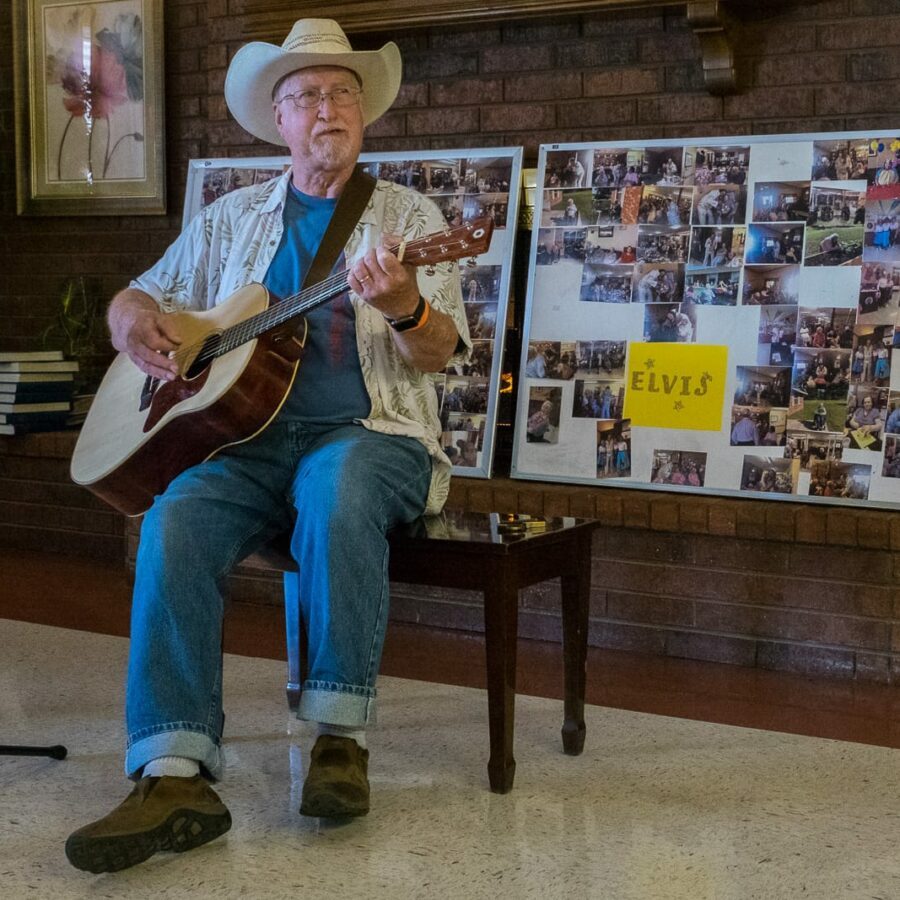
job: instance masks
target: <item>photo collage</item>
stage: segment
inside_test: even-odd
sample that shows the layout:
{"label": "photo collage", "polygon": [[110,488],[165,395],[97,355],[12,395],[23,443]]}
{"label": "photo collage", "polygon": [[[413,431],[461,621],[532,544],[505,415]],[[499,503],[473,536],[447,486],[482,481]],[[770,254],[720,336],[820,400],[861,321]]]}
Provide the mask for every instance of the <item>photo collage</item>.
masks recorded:
{"label": "photo collage", "polygon": [[439,207],[449,229],[481,217],[490,217],[495,226],[489,251],[475,259],[458,261],[462,293],[472,345],[471,357],[466,364],[449,366],[443,373],[432,376],[437,394],[442,430],[442,447],[454,466],[455,473],[487,477],[490,472],[500,374],[499,370],[505,334],[511,262],[517,221],[518,187],[521,181],[521,150],[465,151],[465,155],[449,156],[444,154],[386,155],[363,154],[361,159],[372,176],[411,188],[429,197]]}
{"label": "photo collage", "polygon": [[[887,503],[900,503],[900,381],[892,355],[900,340],[900,137],[854,133],[655,141],[639,146],[600,144],[549,145],[541,148],[526,318],[526,354],[518,418],[527,423],[523,440],[517,431],[514,475],[584,482],[622,478],[633,484],[673,485],[724,493],[738,491]],[[633,425],[627,417],[629,393],[624,365],[633,342],[728,346],[728,379],[720,433]],[[604,370],[604,348],[615,347],[618,376]],[[625,464],[610,463],[610,445],[623,445]],[[540,438],[531,423],[548,422]],[[555,443],[553,454],[533,445]]]}
{"label": "photo collage", "polygon": [[[433,376],[442,428],[442,447],[453,464],[455,473],[488,478],[493,452],[497,399],[511,279],[512,253],[515,242],[522,160],[521,148],[468,149],[457,156],[446,156],[446,152],[422,151],[415,153],[361,154],[360,162],[371,176],[409,187],[431,198],[443,215],[448,229],[482,217],[491,217],[494,229],[489,250],[478,257],[458,260],[462,294],[473,348],[469,361]],[[190,161],[183,220],[184,226],[205,206],[233,190],[265,181],[285,173],[290,162],[287,157]]]}

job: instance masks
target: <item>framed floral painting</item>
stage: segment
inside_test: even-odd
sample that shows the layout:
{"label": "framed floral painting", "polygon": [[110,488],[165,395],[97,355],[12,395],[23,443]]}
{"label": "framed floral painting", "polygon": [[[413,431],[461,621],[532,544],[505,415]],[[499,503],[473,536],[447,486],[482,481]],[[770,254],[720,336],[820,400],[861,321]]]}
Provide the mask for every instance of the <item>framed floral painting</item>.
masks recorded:
{"label": "framed floral painting", "polygon": [[97,215],[156,214],[165,212],[162,2],[145,0],[14,0],[16,128],[18,163],[18,213],[26,215]]}

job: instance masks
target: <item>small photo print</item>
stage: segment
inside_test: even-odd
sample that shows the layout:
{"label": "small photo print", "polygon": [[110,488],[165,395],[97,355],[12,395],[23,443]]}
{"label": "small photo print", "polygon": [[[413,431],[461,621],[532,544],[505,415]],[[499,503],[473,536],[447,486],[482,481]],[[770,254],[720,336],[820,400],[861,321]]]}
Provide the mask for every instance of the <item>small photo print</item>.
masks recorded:
{"label": "small photo print", "polygon": [[746,455],[743,461],[740,490],[749,492],[790,494],[796,492],[799,469],[799,463],[787,458],[752,456]]}
{"label": "small photo print", "polygon": [[789,266],[777,265],[775,266],[748,266],[744,268],[743,305],[761,306],[766,305],[784,306],[791,305],[797,306],[799,299],[801,267],[797,265]]}
{"label": "small photo print", "polygon": [[758,335],[758,363],[762,366],[784,367],[793,365],[794,346],[797,342],[797,308],[790,306],[762,306],[760,312]]}
{"label": "small photo print", "polygon": [[883,477],[896,478],[900,478],[900,437],[896,436],[888,436],[885,440],[885,448],[882,472]]}
{"label": "small photo print", "polygon": [[729,225],[742,224],[746,218],[746,187],[742,185],[714,183],[695,187],[693,199],[693,223],[702,226]]}
{"label": "small photo print", "polygon": [[482,303],[465,303],[465,310],[470,336],[473,340],[484,339],[492,339],[496,333],[497,303]]}
{"label": "small photo print", "polygon": [[558,387],[551,387],[542,386],[529,388],[526,430],[526,442],[531,443],[556,444],[559,440],[560,413],[562,389]]}
{"label": "small photo print", "polygon": [[629,418],[621,421],[597,421],[596,474],[599,479],[622,477],[631,477],[631,422]]}
{"label": "small photo print", "polygon": [[872,467],[870,465],[846,463],[832,460],[823,462],[817,461],[811,463],[809,496],[842,498],[856,500],[867,500],[868,496]]}
{"label": "small photo print", "polygon": [[881,324],[895,324],[900,318],[900,262],[893,264],[863,262],[861,269],[861,281],[858,310],[858,324],[876,325]]}
{"label": "small photo print", "polygon": [[485,378],[447,376],[442,405],[442,414],[461,412],[472,414],[486,414],[488,405],[488,382]]}
{"label": "small photo print", "polygon": [[491,219],[496,229],[505,228],[507,224],[508,202],[508,193],[482,193],[480,194],[466,194],[463,207],[463,216],[465,220],[470,221],[486,217]]}
{"label": "small photo print", "polygon": [[547,152],[544,179],[544,188],[584,188],[592,185],[591,173],[593,166],[593,156],[591,150],[563,150]]}
{"label": "small photo print", "polygon": [[581,229],[573,230],[568,230],[553,228],[542,228],[539,232],[536,259],[536,265],[553,265],[559,263],[575,263],[580,265],[585,259],[585,231]]}
{"label": "small photo print", "polygon": [[864,262],[900,263],[900,185],[895,185],[890,192],[893,196],[871,199],[867,202],[864,229],[864,234],[859,235],[864,244],[862,254]]}
{"label": "small photo print", "polygon": [[565,380],[571,380],[578,371],[576,342],[563,342],[531,341],[528,346],[525,371],[526,377]]}
{"label": "small photo print", "polygon": [[785,439],[783,412],[760,407],[735,404],[731,410],[731,419],[730,446],[765,446],[772,447],[783,446]]}
{"label": "small photo print", "polygon": [[654,451],[651,472],[651,483],[678,486],[703,487],[705,478],[707,454],[703,452],[658,449]]}
{"label": "small photo print", "polygon": [[654,185],[677,186],[683,184],[682,169],[684,147],[678,146],[662,147],[646,148],[643,152],[640,169],[640,183],[644,185]]}
{"label": "small photo print", "polygon": [[799,347],[819,349],[853,349],[854,340],[855,310],[847,308],[812,308],[802,307],[799,311],[799,328],[796,342]]}
{"label": "small photo print", "polygon": [[444,372],[439,373],[431,373],[428,377],[434,387],[437,400],[437,407],[439,411],[442,409],[443,399],[446,383],[446,376]]}
{"label": "small photo print", "polygon": [[692,188],[680,187],[669,187],[659,184],[644,186],[641,191],[637,214],[637,223],[673,227],[690,225],[693,193]]}
{"label": "small photo print", "polygon": [[792,393],[805,399],[839,400],[847,397],[847,388],[850,381],[850,368],[851,350],[835,350],[796,347],[792,378]]}
{"label": "small photo print", "polygon": [[889,325],[871,326],[865,325],[857,325],[854,330],[851,370],[851,383],[879,387],[886,387],[890,381],[894,328]]}
{"label": "small photo print", "polygon": [[[511,181],[512,164],[509,157],[498,157],[484,156],[462,159],[460,168],[463,185],[466,193],[509,193]],[[452,193],[456,190],[458,183],[451,170],[448,182],[445,178],[445,186],[449,186]]]}
{"label": "small photo print", "polygon": [[849,446],[849,441],[842,433],[827,433],[795,431],[791,430],[788,434],[785,449],[785,457],[798,461],[801,471],[809,471],[813,462],[841,461],[844,448]]}
{"label": "small photo print", "polygon": [[567,228],[587,226],[592,223],[593,196],[590,189],[574,190],[548,190],[543,191],[543,202],[541,220],[541,227],[558,227]]}
{"label": "small photo print", "polygon": [[810,213],[810,182],[757,182],[754,187],[752,222],[806,222]]}
{"label": "small photo print", "polygon": [[479,450],[483,442],[483,438],[486,425],[486,415],[470,415],[458,412],[446,413],[442,422],[443,432],[463,432],[470,436],[476,436]]}
{"label": "small photo print", "polygon": [[597,340],[593,341],[576,341],[576,353],[578,361],[578,375],[586,377],[593,375],[605,376],[606,380],[613,381],[623,380],[624,376],[627,342],[623,341],[612,341]]}
{"label": "small photo print", "polygon": [[896,391],[891,391],[889,395],[885,428],[885,432],[889,434],[900,434],[900,392]]}
{"label": "small photo print", "polygon": [[744,185],[747,180],[750,162],[750,147],[733,146],[723,147],[716,146],[712,147],[693,146],[685,148],[683,170],[683,178],[686,185],[704,186],[711,184],[723,184]]}
{"label": "small photo print", "polygon": [[474,340],[469,362],[463,363],[458,363],[447,367],[447,373],[453,375],[483,377],[489,377],[492,370],[494,341],[490,340]]}
{"label": "small photo print", "polygon": [[772,407],[788,408],[790,402],[791,368],[769,367],[756,367],[738,366],[736,370],[736,386],[733,403],[757,409],[768,409]]}
{"label": "small photo print", "polygon": [[749,264],[799,264],[802,258],[804,229],[803,225],[781,224],[752,224],[747,227],[745,262]]}
{"label": "small photo print", "polygon": [[811,172],[812,179],[818,181],[828,180],[833,181],[866,180],[869,156],[868,140],[864,139],[848,140],[816,141],[813,146],[813,158]]}
{"label": "small photo print", "polygon": [[[594,151],[591,183],[594,187],[601,188],[613,187],[620,188],[629,184],[637,185],[639,180],[634,168],[637,164],[638,155],[637,151],[626,149],[599,149]],[[633,172],[633,177],[626,181],[629,171]]]}
{"label": "small photo print", "polygon": [[866,173],[866,178],[869,185],[878,186],[892,186],[900,182],[900,138],[896,135],[887,137],[873,138],[868,145],[868,165]]}
{"label": "small photo print", "polygon": [[478,436],[464,430],[444,431],[441,436],[442,448],[453,466],[474,468],[479,466],[480,462],[482,445],[478,440]]}
{"label": "small photo print", "polygon": [[442,214],[447,225],[452,228],[462,225],[464,220],[464,209],[465,195],[462,193],[447,195],[437,195],[432,197],[433,202],[437,205]]}
{"label": "small photo print", "polygon": [[632,266],[613,266],[585,264],[582,274],[582,283],[580,295],[580,300],[587,302],[616,303],[629,303],[631,298],[632,284]]}
{"label": "small photo print", "polygon": [[502,266],[477,266],[460,269],[460,275],[463,299],[467,303],[498,303],[500,298],[500,289],[502,274]]}
{"label": "small photo print", "polygon": [[638,237],[637,258],[639,262],[655,263],[660,262],[686,263],[688,258],[690,239],[690,229],[675,230],[664,227],[646,226],[639,229]]}
{"label": "small photo print", "polygon": [[584,257],[587,263],[607,265],[633,265],[637,260],[637,246],[639,231],[637,226],[624,226],[593,227],[584,232]]}
{"label": "small photo print", "polygon": [[643,340],[650,342],[664,342],[693,343],[696,338],[696,310],[691,304],[660,303],[660,304],[648,303],[645,307]]}
{"label": "small photo print", "polygon": [[845,432],[850,439],[850,447],[854,449],[867,450],[878,452],[882,450],[889,392],[885,389],[874,388],[870,389],[853,384],[849,392],[847,404],[847,416]]}
{"label": "small photo print", "polygon": [[622,419],[625,395],[625,381],[613,381],[597,378],[576,379],[574,386],[574,397],[572,413],[573,418],[588,418],[610,420]]}
{"label": "small photo print", "polygon": [[746,228],[742,227],[696,227],[692,229],[690,254],[688,265],[693,268],[739,268],[743,262],[745,254]]}
{"label": "small photo print", "polygon": [[621,225],[622,221],[624,199],[624,188],[597,187],[593,189],[593,201],[592,224],[599,226]]}
{"label": "small photo print", "polygon": [[845,398],[829,400],[794,398],[789,413],[788,430],[789,437],[823,432],[843,436],[847,415]]}
{"label": "small photo print", "polygon": [[639,263],[634,267],[632,279],[632,301],[636,303],[656,303],[679,302],[683,299],[684,266],[677,263]]}
{"label": "small photo print", "polygon": [[864,222],[867,206],[865,193],[861,191],[833,188],[826,183],[811,185],[811,208],[805,238],[804,266],[827,266],[860,265],[863,257]]}
{"label": "small photo print", "polygon": [[685,274],[685,286],[684,301],[701,305],[724,306],[736,306],[739,298],[740,270],[732,268],[718,270],[692,271],[688,270]]}

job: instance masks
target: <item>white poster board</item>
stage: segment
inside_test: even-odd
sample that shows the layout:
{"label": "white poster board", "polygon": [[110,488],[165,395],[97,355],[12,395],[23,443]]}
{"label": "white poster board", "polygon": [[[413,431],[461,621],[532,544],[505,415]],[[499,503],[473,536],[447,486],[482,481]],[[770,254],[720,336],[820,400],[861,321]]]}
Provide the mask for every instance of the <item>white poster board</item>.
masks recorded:
{"label": "white poster board", "polygon": [[[471,362],[464,366],[456,366],[432,376],[440,405],[443,447],[453,463],[454,474],[486,478],[490,475],[494,449],[509,292],[511,288],[512,255],[515,244],[522,159],[522,148],[492,148],[445,151],[363,154],[359,158],[371,175],[409,186],[434,200],[451,226],[489,214],[495,223],[489,251],[472,260],[459,260],[462,293],[473,344]],[[228,192],[278,176],[289,166],[289,157],[262,157],[258,158],[190,160],[183,216],[183,228],[202,208]]]}
{"label": "white poster board", "polygon": [[900,345],[900,134],[844,133],[545,145],[540,149],[512,470],[518,478],[892,507],[900,504],[900,378],[892,351]]}

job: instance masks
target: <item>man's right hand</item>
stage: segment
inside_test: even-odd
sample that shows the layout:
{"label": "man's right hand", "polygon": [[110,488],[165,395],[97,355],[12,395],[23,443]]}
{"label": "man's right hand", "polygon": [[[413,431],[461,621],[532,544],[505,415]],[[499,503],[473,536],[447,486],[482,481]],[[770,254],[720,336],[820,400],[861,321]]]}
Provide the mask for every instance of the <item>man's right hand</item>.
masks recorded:
{"label": "man's right hand", "polygon": [[138,290],[127,289],[118,294],[109,306],[108,319],[113,346],[118,350],[126,353],[140,370],[153,377],[169,382],[178,375],[178,363],[172,356],[182,342],[174,317],[164,313],[150,296]]}

